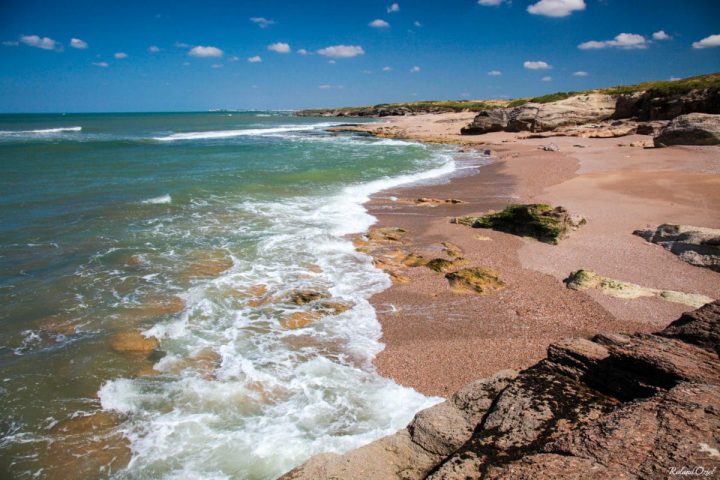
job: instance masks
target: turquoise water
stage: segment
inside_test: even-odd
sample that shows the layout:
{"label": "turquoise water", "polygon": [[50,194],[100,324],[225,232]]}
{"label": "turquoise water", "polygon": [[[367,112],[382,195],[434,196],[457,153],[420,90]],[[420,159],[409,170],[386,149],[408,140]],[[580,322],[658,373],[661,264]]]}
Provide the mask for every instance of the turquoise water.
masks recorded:
{"label": "turquoise water", "polygon": [[[448,174],[455,168],[449,152],[405,141],[327,133],[327,119],[299,118],[279,112],[218,112],[202,113],[43,115],[0,115],[0,427],[0,470],[14,478],[273,478],[317,452],[347,450],[404,426],[416,411],[437,401],[375,375],[371,361],[380,349],[380,327],[367,298],[390,285],[386,275],[372,267],[369,257],[356,252],[346,235],[364,231],[374,220],[361,205],[369,195],[388,187]],[[317,308],[318,302],[298,306],[290,297],[297,289],[311,289],[344,306],[298,328],[289,319]],[[117,335],[135,331],[158,342],[153,351],[133,351],[117,346]]]}

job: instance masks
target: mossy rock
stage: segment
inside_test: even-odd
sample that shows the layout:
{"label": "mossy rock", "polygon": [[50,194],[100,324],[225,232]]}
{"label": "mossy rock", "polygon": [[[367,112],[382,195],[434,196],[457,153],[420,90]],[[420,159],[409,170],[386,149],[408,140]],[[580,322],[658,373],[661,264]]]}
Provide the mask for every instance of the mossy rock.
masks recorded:
{"label": "mossy rock", "polygon": [[455,272],[447,273],[445,276],[453,290],[459,292],[472,292],[482,294],[488,294],[505,288],[506,284],[499,277],[498,273],[494,269],[483,267],[472,267],[462,269]]}
{"label": "mossy rock", "polygon": [[429,262],[424,256],[413,254],[415,253],[410,253],[403,259],[401,263],[408,267],[417,267],[425,265]]}
{"label": "mossy rock", "polygon": [[461,217],[453,219],[451,222],[470,226],[474,228],[487,228],[516,235],[531,237],[545,243],[556,244],[571,231],[586,223],[585,219],[577,216],[571,216],[564,208],[559,206],[554,208],[545,204],[513,204],[508,206],[502,211],[481,216],[473,217]]}
{"label": "mossy rock", "polygon": [[449,260],[441,258],[436,258],[426,263],[425,266],[439,273],[445,273],[450,271],[468,262],[464,258],[458,257],[453,260]]}

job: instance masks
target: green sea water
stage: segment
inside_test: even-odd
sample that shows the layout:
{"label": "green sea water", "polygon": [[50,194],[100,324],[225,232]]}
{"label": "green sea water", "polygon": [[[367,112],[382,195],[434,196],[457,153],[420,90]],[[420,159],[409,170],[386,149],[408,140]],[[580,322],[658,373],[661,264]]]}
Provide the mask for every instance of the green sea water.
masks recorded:
{"label": "green sea water", "polygon": [[[347,450],[404,426],[416,411],[437,401],[376,375],[371,360],[381,348],[379,323],[367,298],[390,285],[388,278],[352,247],[347,235],[363,231],[375,221],[361,205],[372,194],[386,188],[449,174],[455,167],[450,151],[409,142],[327,132],[328,119],[294,117],[284,112],[213,112],[201,113],[32,115],[0,115],[0,456],[0,472],[11,478],[273,478],[318,452]],[[287,318],[313,308],[290,301],[297,289],[313,289],[350,308],[332,313],[302,328],[288,328]],[[158,341],[153,350],[132,352],[117,346],[117,337],[130,331]]]}

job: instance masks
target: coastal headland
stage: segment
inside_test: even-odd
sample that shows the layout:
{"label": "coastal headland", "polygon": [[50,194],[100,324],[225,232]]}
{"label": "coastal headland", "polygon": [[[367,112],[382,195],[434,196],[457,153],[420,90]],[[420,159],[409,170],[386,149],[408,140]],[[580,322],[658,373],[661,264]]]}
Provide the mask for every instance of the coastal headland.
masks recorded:
{"label": "coastal headland", "polygon": [[[391,275],[393,287],[371,298],[382,324],[384,349],[375,360],[380,373],[426,394],[447,397],[448,401],[418,414],[408,429],[342,456],[320,455],[287,474],[286,478],[488,478],[575,477],[581,471],[630,479],[665,472],[678,461],[713,469],[719,458],[702,454],[700,444],[717,449],[718,401],[718,345],[720,282],[718,247],[720,240],[720,154],[718,86],[648,94],[644,89],[626,94],[599,92],[561,95],[548,102],[526,102],[483,110],[391,115],[384,122],[336,127],[337,131],[363,132],[378,136],[457,145],[457,172],[442,182],[388,190],[375,195],[366,206],[379,221],[367,234],[354,239],[358,249],[373,256],[376,266]],[[676,434],[688,434],[673,454],[669,444],[660,445],[652,458],[640,453],[653,442],[638,440],[625,459],[618,439],[604,433],[610,423],[629,438],[670,436],[667,425],[650,425],[641,410],[676,421],[693,413],[687,403],[700,394],[710,410],[690,423],[697,429],[692,436],[687,425],[677,427]],[[701,331],[702,340],[676,332],[684,328]],[[703,370],[695,376],[677,373],[685,368]],[[682,315],[706,304],[692,318]],[[604,456],[599,453],[604,447],[618,452]]]}

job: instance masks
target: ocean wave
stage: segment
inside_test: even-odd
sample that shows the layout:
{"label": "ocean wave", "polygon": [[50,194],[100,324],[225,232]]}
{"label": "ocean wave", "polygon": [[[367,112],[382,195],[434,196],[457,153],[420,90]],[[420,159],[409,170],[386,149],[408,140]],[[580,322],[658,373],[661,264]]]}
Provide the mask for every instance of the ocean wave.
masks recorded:
{"label": "ocean wave", "polygon": [[71,127],[63,127],[43,129],[27,130],[5,131],[0,131],[0,135],[44,135],[57,133],[70,132],[78,132],[82,131],[82,126],[73,126]]}
{"label": "ocean wave", "polygon": [[170,204],[172,201],[172,197],[168,194],[144,200],[140,203],[145,204]]}
{"label": "ocean wave", "polygon": [[210,139],[217,139],[247,136],[263,136],[280,133],[290,132],[307,131],[325,128],[335,125],[334,123],[319,123],[321,124],[303,125],[294,125],[266,128],[244,129],[193,132],[177,133],[162,137],[154,137],[153,139],[159,141],[201,140]]}

